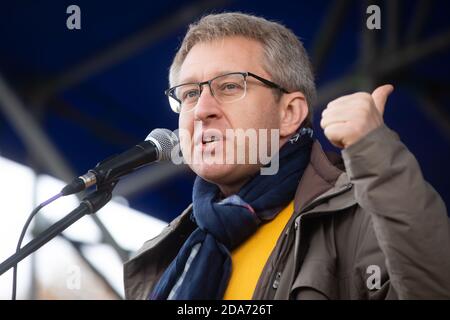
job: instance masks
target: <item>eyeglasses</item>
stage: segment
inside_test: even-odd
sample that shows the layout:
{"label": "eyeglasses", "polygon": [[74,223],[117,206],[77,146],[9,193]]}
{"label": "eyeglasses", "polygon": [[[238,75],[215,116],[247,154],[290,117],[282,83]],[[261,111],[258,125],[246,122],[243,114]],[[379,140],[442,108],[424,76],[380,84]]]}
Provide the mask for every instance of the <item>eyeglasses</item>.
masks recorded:
{"label": "eyeglasses", "polygon": [[192,111],[195,107],[203,90],[203,85],[208,85],[211,93],[219,103],[230,103],[235,102],[244,98],[247,90],[247,78],[252,77],[258,80],[267,86],[271,88],[277,89],[284,93],[289,93],[288,91],[273,82],[249,72],[233,72],[218,76],[210,80],[202,82],[197,82],[181,84],[168,89],[165,92],[172,110],[176,113],[182,113]]}

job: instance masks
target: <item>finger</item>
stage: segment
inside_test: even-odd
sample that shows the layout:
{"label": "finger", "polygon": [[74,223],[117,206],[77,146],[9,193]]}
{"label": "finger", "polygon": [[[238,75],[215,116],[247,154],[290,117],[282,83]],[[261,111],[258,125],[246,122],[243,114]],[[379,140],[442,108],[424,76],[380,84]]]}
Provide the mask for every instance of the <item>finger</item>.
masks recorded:
{"label": "finger", "polygon": [[377,109],[380,113],[382,115],[384,114],[385,106],[388,97],[392,92],[394,89],[393,85],[388,84],[389,85],[384,85],[377,88],[373,91],[372,95],[375,105]]}
{"label": "finger", "polygon": [[359,108],[359,104],[350,103],[344,107],[346,108],[336,108],[326,109],[322,112],[322,116],[320,124],[323,129],[328,125],[332,123],[339,122],[347,122],[357,118],[363,116],[363,109]]}
{"label": "finger", "polygon": [[330,102],[325,110],[341,109],[344,108],[350,103],[355,100],[355,97],[360,93],[355,93],[343,96],[342,96]]}
{"label": "finger", "polygon": [[320,126],[324,129],[328,126],[334,123],[337,123],[346,122],[350,120],[350,115],[346,113],[340,112],[336,112],[338,113],[330,114],[323,115],[320,122]]}
{"label": "finger", "polygon": [[346,137],[348,129],[348,124],[345,122],[337,122],[327,126],[324,130],[324,133],[328,140],[334,145],[340,148],[344,148],[344,138]]}

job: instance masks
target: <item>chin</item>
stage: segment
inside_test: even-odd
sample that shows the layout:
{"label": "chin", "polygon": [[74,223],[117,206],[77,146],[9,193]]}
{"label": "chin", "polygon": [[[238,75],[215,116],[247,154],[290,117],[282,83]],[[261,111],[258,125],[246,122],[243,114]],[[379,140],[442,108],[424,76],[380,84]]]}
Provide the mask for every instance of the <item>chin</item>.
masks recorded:
{"label": "chin", "polygon": [[232,180],[233,174],[235,171],[235,165],[219,164],[210,164],[200,163],[202,164],[197,164],[190,168],[196,173],[196,174],[205,180],[215,184],[222,184],[227,183],[227,180]]}
{"label": "chin", "polygon": [[258,171],[259,166],[251,165],[233,164],[206,164],[202,163],[192,167],[191,168],[196,174],[205,180],[209,182],[217,185],[222,188],[229,189],[233,190],[235,192],[239,191],[240,187],[251,177]]}

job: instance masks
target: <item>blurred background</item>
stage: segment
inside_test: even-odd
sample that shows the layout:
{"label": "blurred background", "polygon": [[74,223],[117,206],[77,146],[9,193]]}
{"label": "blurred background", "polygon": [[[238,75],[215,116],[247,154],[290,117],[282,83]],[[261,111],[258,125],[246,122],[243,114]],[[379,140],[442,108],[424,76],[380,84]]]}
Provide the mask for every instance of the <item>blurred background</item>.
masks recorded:
{"label": "blurred background", "polygon": [[[0,9],[0,261],[4,260],[13,253],[23,225],[32,209],[39,203],[59,192],[64,183],[92,168],[98,161],[125,150],[144,139],[153,128],[177,129],[177,115],[171,111],[163,92],[168,86],[168,69],[189,23],[208,13],[239,11],[263,16],[283,23],[301,38],[312,59],[318,87],[315,122],[316,135],[326,150],[334,149],[324,137],[319,124],[321,110],[332,100],[342,95],[362,90],[370,92],[379,84],[390,83],[396,87],[386,106],[385,121],[400,137],[417,158],[426,179],[442,196],[448,208],[450,200],[450,2],[446,0],[403,0],[376,1],[354,0],[277,1],[223,0],[193,1],[170,0],[164,1],[22,1],[1,1]],[[185,167],[162,163],[150,165],[124,178],[115,189],[113,201],[94,216],[85,217],[20,264],[18,276],[18,299],[123,299],[122,264],[146,240],[154,236],[190,203],[194,175]],[[78,200],[73,197],[52,204],[38,215],[27,236],[26,242],[76,207]],[[368,6],[376,4],[380,7],[381,29],[369,30],[366,23],[373,12],[366,13]],[[10,299],[12,272],[0,275],[0,299]],[[68,30],[66,22],[74,11],[66,12],[71,4],[80,8],[80,29]]]}

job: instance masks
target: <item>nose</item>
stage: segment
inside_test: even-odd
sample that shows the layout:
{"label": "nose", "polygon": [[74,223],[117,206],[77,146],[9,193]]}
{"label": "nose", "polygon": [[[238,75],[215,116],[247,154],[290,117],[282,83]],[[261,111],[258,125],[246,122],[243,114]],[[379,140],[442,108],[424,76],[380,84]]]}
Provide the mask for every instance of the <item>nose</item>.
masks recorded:
{"label": "nose", "polygon": [[210,87],[206,85],[207,88],[204,87],[200,95],[196,105],[194,108],[194,114],[195,120],[205,121],[210,119],[219,118],[221,113],[220,109],[219,104],[213,95],[212,95]]}

